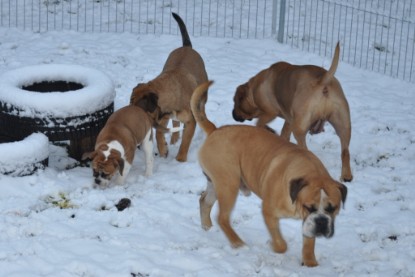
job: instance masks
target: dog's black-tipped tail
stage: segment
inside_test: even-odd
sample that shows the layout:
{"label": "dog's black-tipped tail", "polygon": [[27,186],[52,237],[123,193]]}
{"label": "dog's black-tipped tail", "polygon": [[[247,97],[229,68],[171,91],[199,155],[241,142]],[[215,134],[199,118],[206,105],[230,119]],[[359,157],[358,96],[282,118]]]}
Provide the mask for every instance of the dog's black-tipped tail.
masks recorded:
{"label": "dog's black-tipped tail", "polygon": [[181,33],[183,44],[183,46],[193,47],[192,46],[189,35],[188,34],[187,29],[185,24],[179,15],[173,12],[172,11],[172,15],[178,24]]}
{"label": "dog's black-tipped tail", "polygon": [[218,128],[206,117],[205,109],[205,105],[207,100],[207,91],[210,86],[214,81],[208,81],[198,86],[194,91],[191,98],[191,109],[197,123],[204,131],[208,135],[209,135]]}
{"label": "dog's black-tipped tail", "polygon": [[329,69],[324,75],[321,80],[321,84],[327,85],[332,79],[333,78],[338,66],[340,51],[340,43],[338,42],[336,46],[335,51],[333,58],[332,63]]}

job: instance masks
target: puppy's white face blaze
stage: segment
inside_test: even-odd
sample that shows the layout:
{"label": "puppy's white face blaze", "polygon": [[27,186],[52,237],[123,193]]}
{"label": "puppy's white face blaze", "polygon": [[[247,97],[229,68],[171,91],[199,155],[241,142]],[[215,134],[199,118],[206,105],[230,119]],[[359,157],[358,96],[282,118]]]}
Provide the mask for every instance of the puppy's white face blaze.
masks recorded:
{"label": "puppy's white face blaze", "polygon": [[332,237],[334,233],[334,211],[337,209],[331,205],[328,201],[327,195],[322,188],[320,191],[320,202],[318,207],[312,206],[304,206],[305,209],[308,210],[309,214],[305,219],[303,223],[303,236],[311,238],[321,236],[328,238]]}
{"label": "puppy's white face blaze", "polygon": [[117,141],[112,141],[105,146],[107,146],[105,150],[101,150],[97,149],[96,151],[99,152],[93,161],[93,173],[94,181],[93,188],[104,188],[108,187],[110,183],[113,176],[119,174],[119,166],[116,159],[113,156],[115,151],[119,153],[116,154],[121,156],[121,159],[125,160],[124,155],[125,152],[123,146]]}

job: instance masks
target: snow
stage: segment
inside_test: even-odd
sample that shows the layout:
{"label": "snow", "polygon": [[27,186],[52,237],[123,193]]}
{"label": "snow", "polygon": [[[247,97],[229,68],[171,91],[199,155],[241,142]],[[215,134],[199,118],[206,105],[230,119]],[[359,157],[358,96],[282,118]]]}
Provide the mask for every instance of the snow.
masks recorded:
{"label": "snow", "polygon": [[[55,117],[68,117],[89,114],[101,109],[105,108],[113,102],[115,95],[114,86],[111,79],[106,74],[95,69],[73,64],[52,64],[45,64],[26,66],[5,72],[0,78],[0,101],[11,104],[17,108],[20,116],[31,117],[43,117],[52,115]],[[81,84],[83,88],[71,91],[59,92],[58,91],[45,93],[35,92],[24,89],[24,87],[43,82],[53,82],[56,81],[63,81]]]}
{"label": "snow", "polygon": [[[204,139],[204,133],[198,127],[190,149],[187,163],[174,161],[179,145],[169,146],[169,158],[155,158],[154,174],[144,178],[144,160],[142,151],[138,151],[125,185],[101,190],[92,189],[92,173],[90,168],[74,167],[64,148],[50,144],[49,167],[31,176],[17,178],[0,175],[0,276],[363,276],[415,276],[415,187],[413,183],[415,154],[415,90],[413,84],[356,68],[340,61],[336,76],[340,81],[350,105],[352,121],[351,162],[354,178],[348,185],[348,198],[336,221],[335,236],[330,239],[317,239],[316,256],[320,265],[315,268],[301,267],[301,222],[297,220],[282,220],[281,228],[288,245],[288,251],[284,254],[273,253],[269,244],[270,238],[261,216],[261,202],[256,196],[246,197],[240,195],[232,216],[232,225],[248,246],[233,250],[215,221],[211,230],[205,232],[200,225],[198,198],[207,183],[197,163],[197,151]],[[116,92],[115,103],[116,110],[128,104],[131,92],[136,83],[148,81],[160,73],[169,52],[181,44],[180,36],[65,32],[33,33],[10,29],[0,29],[0,74],[29,65],[50,64],[77,64],[94,68],[105,73],[113,80]],[[218,125],[235,124],[231,114],[235,89],[259,71],[280,60],[298,64],[312,64],[329,67],[331,60],[295,50],[272,39],[248,40],[191,37],[193,45],[204,59],[209,78],[215,81],[209,92],[209,98],[206,109],[209,118]],[[307,145],[324,163],[332,176],[338,180],[340,173],[340,142],[333,129],[327,125],[325,133],[307,137]],[[131,198],[132,206],[119,213],[115,206],[121,198]],[[283,121],[279,119],[271,123],[271,127],[280,131]],[[212,215],[218,211],[215,204]]]}
{"label": "snow", "polygon": [[49,140],[44,134],[38,133],[34,133],[20,141],[4,143],[0,143],[0,174],[10,174],[13,176],[18,176],[28,174],[30,174],[33,170],[34,165],[43,161],[49,157]]}

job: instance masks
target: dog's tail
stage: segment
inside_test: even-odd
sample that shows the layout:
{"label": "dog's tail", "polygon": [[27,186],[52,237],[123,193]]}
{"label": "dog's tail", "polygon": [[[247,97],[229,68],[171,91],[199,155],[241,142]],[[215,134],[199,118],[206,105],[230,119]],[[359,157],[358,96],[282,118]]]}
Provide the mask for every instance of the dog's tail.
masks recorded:
{"label": "dog's tail", "polygon": [[188,34],[187,29],[185,24],[179,15],[173,12],[172,11],[172,15],[178,24],[181,33],[183,44],[183,46],[193,47],[192,46],[189,35]]}
{"label": "dog's tail", "polygon": [[153,125],[153,127],[157,130],[162,132],[163,133],[173,133],[182,131],[184,128],[180,126],[181,127],[174,127],[168,128],[161,125],[155,122]]}
{"label": "dog's tail", "polygon": [[324,75],[321,80],[321,84],[326,84],[332,80],[337,69],[339,60],[340,50],[340,46],[339,41],[336,46],[335,51],[333,58],[332,63],[329,69]]}
{"label": "dog's tail", "polygon": [[207,91],[209,87],[214,81],[208,81],[198,86],[194,91],[191,98],[191,109],[196,121],[208,136],[215,130],[216,130],[216,126],[206,117],[205,109],[205,105],[207,100]]}

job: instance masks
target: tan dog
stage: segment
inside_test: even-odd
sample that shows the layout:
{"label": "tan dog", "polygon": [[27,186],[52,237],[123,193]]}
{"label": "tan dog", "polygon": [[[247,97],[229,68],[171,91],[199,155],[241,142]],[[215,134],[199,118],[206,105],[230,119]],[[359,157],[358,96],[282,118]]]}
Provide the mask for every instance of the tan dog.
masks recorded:
{"label": "tan dog", "polygon": [[[179,25],[182,36],[183,46],[171,52],[160,75],[147,83],[137,85],[133,90],[130,102],[157,116],[153,119],[161,126],[167,126],[169,119],[174,118],[173,125],[175,128],[178,124],[177,120],[184,123],[185,127],[183,133],[182,141],[177,155],[176,160],[183,162],[187,160],[188,150],[195,131],[196,123],[190,109],[190,99],[194,89],[200,84],[207,81],[207,75],[203,61],[200,55],[193,49],[185,26],[182,20],[177,14],[173,13],[173,16]],[[168,149],[163,132],[157,130],[156,135],[157,144],[160,156],[166,157],[168,153]],[[178,134],[172,136],[171,143],[175,143],[178,139]]]}
{"label": "tan dog", "polygon": [[324,123],[327,121],[331,123],[340,139],[341,145],[341,158],[342,162],[341,181],[351,181],[353,177],[350,166],[349,144],[351,137],[351,125],[349,107],[341,86],[339,82],[334,76],[338,64],[340,47],[338,42],[331,66],[328,71],[318,66],[308,65],[299,66],[283,62],[276,63],[267,69],[263,70],[253,77],[246,83],[239,86],[234,97],[234,105],[233,116],[235,120],[241,122],[255,118],[259,118],[256,125],[262,127],[267,127],[266,124],[278,117],[286,119],[280,136],[289,140],[292,132],[300,147],[307,148],[305,137],[307,133],[316,134],[324,131]]}
{"label": "tan dog", "polygon": [[94,151],[83,154],[83,159],[92,159],[92,164],[94,180],[94,187],[106,188],[115,175],[117,176],[116,183],[120,185],[123,184],[132,164],[137,146],[140,145],[144,151],[146,164],[145,175],[148,176],[152,174],[154,157],[153,156],[152,127],[153,123],[151,117],[142,109],[133,105],[129,105],[116,111],[110,116],[105,125],[98,135],[96,142]]}
{"label": "tan dog", "polygon": [[342,202],[346,199],[347,189],[344,185],[332,179],[323,165],[317,157],[307,150],[291,143],[268,131],[264,128],[242,125],[231,125],[218,128],[206,118],[204,107],[207,97],[205,93],[210,83],[206,83],[197,88],[191,100],[191,107],[197,122],[206,133],[207,137],[199,152],[199,162],[208,181],[206,190],[202,194],[200,198],[200,206],[201,224],[204,229],[209,229],[212,225],[210,215],[213,204],[218,200],[219,208],[218,222],[233,247],[241,247],[244,243],[230,225],[230,216],[240,189],[245,193],[252,191],[262,199],[262,211],[265,223],[272,238],[272,247],[275,252],[284,253],[287,249],[287,245],[280,232],[279,225],[279,218],[298,218],[303,220],[303,240],[302,261],[305,266],[318,266],[314,252],[316,237],[321,236],[329,238],[333,236],[335,217],[338,213]]}

